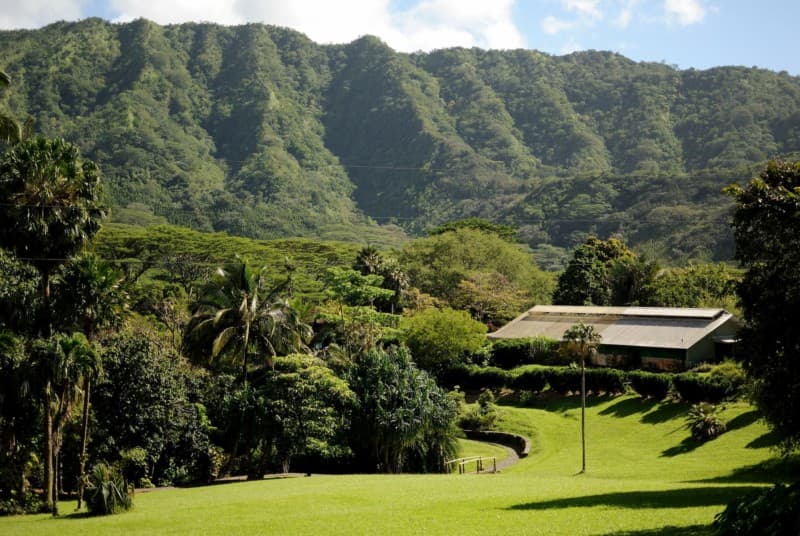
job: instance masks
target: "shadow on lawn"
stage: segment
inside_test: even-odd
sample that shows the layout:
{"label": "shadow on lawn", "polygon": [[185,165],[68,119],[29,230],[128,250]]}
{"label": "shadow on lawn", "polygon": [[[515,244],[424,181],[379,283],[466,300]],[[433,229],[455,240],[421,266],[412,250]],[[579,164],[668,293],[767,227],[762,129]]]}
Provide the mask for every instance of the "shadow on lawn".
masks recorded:
{"label": "shadow on lawn", "polygon": [[661,457],[672,457],[690,452],[694,450],[703,444],[703,442],[698,441],[690,436],[685,438],[676,446],[666,449],[661,453]]}
{"label": "shadow on lawn", "polygon": [[637,413],[645,413],[651,411],[658,402],[653,400],[647,400],[640,398],[625,398],[599,412],[600,415],[609,415],[622,418],[630,416]]}
{"label": "shadow on lawn", "polygon": [[691,481],[688,483],[771,483],[782,482],[787,483],[795,481],[800,477],[800,455],[796,455],[785,458],[777,457],[759,463],[738,468],[727,475],[706,479]]}
{"label": "shadow on lawn", "polygon": [[680,417],[685,416],[688,411],[689,406],[685,403],[681,402],[665,402],[660,405],[653,411],[644,415],[641,420],[642,423],[651,424],[656,424],[665,422]]}
{"label": "shadow on lawn", "polygon": [[757,489],[762,489],[758,486],[727,486],[723,487],[698,487],[656,491],[637,491],[610,493],[518,504],[507,508],[511,510],[543,510],[576,507],[586,507],[607,506],[636,509],[669,508],[684,508],[725,505],[738,497]]}
{"label": "shadow on lawn", "polygon": [[735,417],[726,423],[727,431],[731,431],[749,426],[761,418],[761,416],[757,410],[753,410],[741,414]]}
{"label": "shadow on lawn", "polygon": [[713,527],[706,525],[692,525],[683,527],[667,526],[655,529],[650,529],[635,531],[625,531],[610,533],[613,536],[702,536],[709,536],[715,534]]}

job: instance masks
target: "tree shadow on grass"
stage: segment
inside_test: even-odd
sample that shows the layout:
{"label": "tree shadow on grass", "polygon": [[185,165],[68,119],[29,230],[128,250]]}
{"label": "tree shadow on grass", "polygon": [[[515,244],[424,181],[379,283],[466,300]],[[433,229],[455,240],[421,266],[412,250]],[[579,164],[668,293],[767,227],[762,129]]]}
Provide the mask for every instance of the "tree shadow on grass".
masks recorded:
{"label": "tree shadow on grass", "polygon": [[675,419],[676,417],[683,416],[687,413],[688,405],[681,402],[667,402],[660,405],[654,410],[644,415],[641,420],[642,423],[651,424],[656,424]]}
{"label": "tree shadow on grass", "polygon": [[785,457],[776,457],[759,463],[738,468],[727,475],[706,479],[692,481],[688,483],[771,483],[782,482],[787,483],[795,481],[800,477],[800,455]]}
{"label": "tree shadow on grass", "polygon": [[661,453],[660,457],[672,457],[690,452],[691,452],[703,444],[702,442],[696,440],[690,436],[685,438],[676,446],[666,449]]}
{"label": "tree shadow on grass", "polygon": [[640,398],[627,398],[619,401],[598,413],[601,415],[609,415],[622,418],[638,413],[645,413],[651,411],[658,402],[653,400],[647,400]]}
{"label": "tree shadow on grass", "polygon": [[749,442],[745,447],[749,449],[758,449],[762,448],[775,447],[782,441],[783,437],[782,435],[773,431],[769,431]]}
{"label": "tree shadow on grass", "polygon": [[623,531],[610,533],[611,536],[712,536],[715,532],[714,527],[707,525],[692,525],[683,527],[673,526],[669,526],[653,529],[647,529],[635,531]]}
{"label": "tree shadow on grass", "polygon": [[752,424],[761,418],[760,412],[753,410],[739,415],[735,417],[726,423],[727,430],[730,431],[746,427]]}
{"label": "tree shadow on grass", "polygon": [[565,508],[606,506],[635,509],[671,508],[686,508],[725,505],[740,496],[761,488],[757,486],[724,486],[722,487],[699,487],[652,491],[639,491],[621,492],[557,499],[513,505],[506,509],[513,510],[544,510]]}
{"label": "tree shadow on grass", "polygon": [[[542,405],[537,406],[537,408],[559,413],[561,413],[581,408],[581,397],[579,394],[570,396],[564,395],[547,399],[543,399]],[[602,396],[587,395],[586,408],[597,406],[607,402],[615,398],[615,396],[609,395],[600,395]]]}

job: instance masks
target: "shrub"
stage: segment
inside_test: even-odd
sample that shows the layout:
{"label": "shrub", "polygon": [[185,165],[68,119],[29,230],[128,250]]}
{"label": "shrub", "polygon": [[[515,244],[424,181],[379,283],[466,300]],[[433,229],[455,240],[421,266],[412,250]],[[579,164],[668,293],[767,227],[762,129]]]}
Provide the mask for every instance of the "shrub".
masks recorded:
{"label": "shrub", "polygon": [[627,375],[622,371],[611,368],[586,368],[586,381],[587,391],[591,391],[594,395],[602,392],[606,394],[616,394],[623,393],[625,389],[624,384]]}
{"label": "shrub", "polygon": [[531,369],[523,372],[517,376],[512,380],[511,385],[514,389],[536,392],[541,392],[547,386],[547,377],[544,369]]}
{"label": "shrub", "polygon": [[544,370],[548,383],[553,391],[560,394],[567,394],[571,392],[576,393],[580,392],[581,378],[579,370],[571,367],[553,367]]}
{"label": "shrub", "polygon": [[91,515],[107,515],[130,509],[132,505],[132,491],[119,472],[104,463],[100,462],[94,466],[89,478],[88,494],[86,500],[87,509]]}
{"label": "shrub", "polygon": [[490,390],[484,389],[479,396],[477,406],[468,407],[464,406],[464,409],[459,417],[459,426],[466,430],[489,430],[493,428],[497,418],[497,411],[494,396]]}
{"label": "shrub", "polygon": [[694,373],[682,373],[673,376],[673,383],[677,392],[682,400],[692,403],[705,402],[717,403],[736,393],[736,388],[732,385],[730,381],[720,377],[706,377],[700,376]]}
{"label": "shrub", "polygon": [[491,346],[491,364],[505,369],[509,369],[526,364],[557,364],[559,357],[558,350],[560,342],[546,337],[533,337],[535,338],[505,339],[497,340]]}
{"label": "shrub", "polygon": [[687,419],[691,432],[692,436],[696,441],[703,442],[711,440],[725,432],[726,428],[725,423],[720,419],[719,414],[720,408],[713,404],[707,402],[703,402],[698,404],[694,404],[690,410]]}
{"label": "shrub", "polygon": [[661,400],[666,397],[672,384],[671,375],[666,373],[655,373],[643,371],[634,371],[628,374],[628,378],[635,392],[644,398],[651,398],[655,400]]}
{"label": "shrub", "polygon": [[471,389],[498,388],[510,384],[512,376],[508,371],[495,367],[463,366],[451,367],[440,374],[439,379],[441,384],[448,387],[460,386],[463,389]]}
{"label": "shrub", "polygon": [[756,491],[746,495],[728,505],[725,510],[717,515],[714,522],[714,526],[719,536],[779,535],[800,534],[800,483],[796,483],[789,486],[778,484],[771,488]]}

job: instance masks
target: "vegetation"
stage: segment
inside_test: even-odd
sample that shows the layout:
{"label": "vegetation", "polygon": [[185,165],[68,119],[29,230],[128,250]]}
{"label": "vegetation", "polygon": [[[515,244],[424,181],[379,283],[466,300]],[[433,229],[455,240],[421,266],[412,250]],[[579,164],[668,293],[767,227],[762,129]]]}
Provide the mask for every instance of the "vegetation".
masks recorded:
{"label": "vegetation", "polygon": [[[711,534],[710,523],[728,502],[764,488],[763,483],[774,476],[784,478],[792,468],[773,456],[764,438],[769,432],[747,403],[728,404],[721,417],[734,425],[722,436],[697,448],[681,450],[682,441],[691,435],[682,425],[687,406],[641,400],[636,397],[604,398],[588,406],[587,432],[592,457],[604,463],[591,464],[586,475],[575,477],[579,452],[578,408],[572,399],[552,400],[546,407],[532,408],[498,407],[500,429],[521,433],[532,439],[531,455],[496,475],[321,475],[136,494],[136,508],[123,515],[91,519],[74,516],[43,520],[41,516],[22,516],[0,519],[0,530],[5,534],[51,534],[54,530],[67,536],[91,531],[137,530],[154,533],[180,529],[216,534],[230,532],[230,520],[236,518],[240,533],[259,533],[267,524],[274,532],[351,534],[369,532],[451,534],[455,525],[464,534],[513,533],[523,527],[530,534],[641,533]],[[67,511],[74,503],[63,505]]]}
{"label": "vegetation", "polygon": [[719,416],[721,408],[713,404],[706,402],[694,404],[689,411],[687,419],[692,436],[695,441],[702,442],[708,441],[714,439],[726,431],[726,426]]}
{"label": "vegetation", "polygon": [[796,268],[800,255],[800,162],[775,162],[771,163],[744,187],[732,187],[728,190],[737,202],[733,223],[736,245],[736,256],[747,269],[739,291],[746,325],[740,334],[745,348],[744,367],[755,381],[757,402],[771,426],[786,439],[785,448],[800,448],[800,369],[797,365],[800,358],[800,337],[794,321],[800,314],[800,276]]}
{"label": "vegetation", "polygon": [[92,19],[53,24],[39,30],[0,32],[0,45],[10,83],[3,90],[6,110],[30,113],[40,133],[80,143],[87,157],[103,167],[115,222],[136,224],[169,223],[257,238],[301,236],[398,246],[407,233],[418,234],[447,222],[477,217],[516,227],[518,239],[539,249],[543,265],[584,242],[590,233],[605,238],[615,233],[633,246],[649,244],[675,262],[731,258],[733,241],[726,223],[732,204],[717,194],[723,185],[748,175],[770,156],[799,150],[796,116],[800,107],[800,82],[789,74],[739,67],[681,71],[660,63],[637,63],[615,53],[590,51],[558,57],[531,51],[438,50],[430,53],[400,54],[368,35],[346,45],[318,45],[292,30],[256,24],[232,27],[203,23],[161,26],[142,19],[119,25]]}
{"label": "vegetation", "polygon": [[92,470],[89,480],[87,504],[88,511],[92,515],[107,515],[130,509],[133,505],[132,490],[118,472],[102,463],[98,463]]}

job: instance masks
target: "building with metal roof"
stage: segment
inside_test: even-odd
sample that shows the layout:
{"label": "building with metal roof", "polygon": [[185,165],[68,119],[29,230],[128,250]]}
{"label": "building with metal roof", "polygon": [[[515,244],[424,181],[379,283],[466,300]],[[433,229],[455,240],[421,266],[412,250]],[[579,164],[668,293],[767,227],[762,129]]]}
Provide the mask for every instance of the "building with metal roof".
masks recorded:
{"label": "building with metal roof", "polygon": [[562,341],[565,330],[580,322],[593,326],[601,336],[599,364],[604,364],[609,356],[625,356],[639,360],[645,365],[673,369],[690,367],[698,363],[716,361],[732,352],[740,324],[735,317],[723,309],[695,308],[565,306],[547,306],[537,305],[488,336],[495,339],[509,339],[542,336]]}

